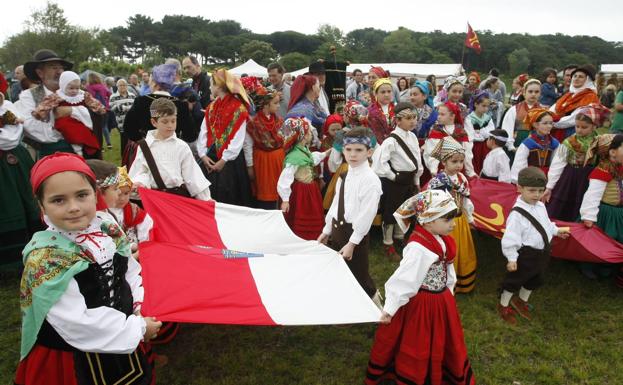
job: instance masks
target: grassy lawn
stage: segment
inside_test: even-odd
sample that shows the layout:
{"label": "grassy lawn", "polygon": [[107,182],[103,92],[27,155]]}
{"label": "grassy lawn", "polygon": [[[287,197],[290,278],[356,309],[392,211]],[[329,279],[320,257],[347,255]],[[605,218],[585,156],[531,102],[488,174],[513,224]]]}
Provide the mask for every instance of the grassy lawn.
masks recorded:
{"label": "grassy lawn", "polygon": [[[535,307],[534,320],[511,328],[498,318],[495,308],[498,299],[497,288],[505,270],[505,261],[500,253],[499,241],[486,235],[475,234],[479,265],[476,289],[471,294],[460,295],[457,299],[465,332],[467,346],[478,383],[495,385],[528,384],[540,385],[623,384],[623,327],[623,293],[615,288],[611,280],[590,281],[583,278],[573,263],[553,259],[547,274],[547,285],[534,293],[531,302]],[[210,325],[183,325],[178,337],[168,346],[157,348],[158,352],[169,356],[169,364],[158,371],[158,384],[264,385],[273,384],[332,384],[341,385],[362,383],[375,328],[373,324],[348,326],[294,327],[253,327]],[[5,272],[0,279],[0,307],[5,311],[0,321],[0,384],[10,384],[19,355],[19,276],[17,272]],[[374,231],[371,261],[372,276],[381,287],[397,266],[383,258],[380,246],[380,234]],[[107,159],[119,160],[118,146],[105,154]]]}

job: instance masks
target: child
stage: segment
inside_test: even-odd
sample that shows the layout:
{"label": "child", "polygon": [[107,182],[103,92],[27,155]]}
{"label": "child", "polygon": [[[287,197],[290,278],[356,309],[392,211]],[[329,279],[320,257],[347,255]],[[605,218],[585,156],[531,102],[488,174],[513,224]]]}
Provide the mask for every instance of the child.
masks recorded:
{"label": "child", "polygon": [[317,241],[326,244],[330,239],[330,246],[341,254],[357,280],[361,286],[379,307],[380,305],[380,296],[368,271],[369,231],[377,211],[379,200],[382,193],[381,183],[378,177],[370,167],[367,159],[372,155],[371,144],[371,133],[368,128],[358,127],[349,131],[344,137],[343,152],[348,164],[347,172],[342,175],[337,183],[335,196],[325,218],[325,224]]}
{"label": "child", "polygon": [[[415,215],[418,222],[403,252],[403,258],[398,268],[385,284],[386,301],[370,355],[365,384],[370,385],[378,384],[387,378],[398,378],[400,384],[457,384],[474,385],[475,380],[467,354],[462,327],[455,300],[452,291],[457,278],[452,264],[458,248],[450,234],[454,226],[454,218],[459,212],[452,196],[445,191],[428,190],[420,193],[406,201],[396,213],[397,220],[404,225],[403,220]],[[445,379],[457,379],[451,382]]]}
{"label": "child", "polygon": [[576,133],[565,139],[556,152],[549,170],[547,187],[544,196],[544,202],[548,203],[547,210],[550,217],[565,221],[573,222],[577,220],[583,197],[589,183],[589,177],[595,165],[586,161],[586,154],[591,144],[597,136],[596,129],[600,127],[609,112],[607,108],[600,105],[590,105],[580,109],[575,118]]}
{"label": "child", "polygon": [[511,183],[510,160],[507,154],[505,153],[504,148],[509,140],[507,132],[501,129],[497,129],[490,132],[488,137],[486,140],[486,144],[490,151],[489,152],[484,160],[480,177],[484,179],[496,180],[500,182]]}
{"label": "child", "polygon": [[81,84],[79,76],[75,72],[69,71],[65,71],[60,75],[59,84],[59,88],[55,93],[63,100],[59,103],[59,107],[71,107],[71,115],[55,119],[54,128],[62,134],[66,141],[72,145],[74,152],[82,156],[84,147],[84,153],[88,156],[94,156],[101,146],[97,138],[93,133],[93,123],[88,109],[85,104],[85,92],[80,89]]}
{"label": "child", "polygon": [[523,87],[527,80],[529,80],[529,74],[521,74],[514,78],[512,84],[512,88],[513,92],[511,94],[509,98],[509,102],[511,106],[513,106],[523,101],[525,98],[523,94]]}
{"label": "child", "polygon": [[547,173],[551,164],[554,153],[559,146],[559,142],[550,135],[553,125],[553,114],[546,109],[542,108],[534,108],[528,111],[524,123],[526,127],[531,127],[532,131],[529,137],[525,139],[517,149],[511,169],[511,181],[516,184],[519,171],[529,166],[539,167],[545,173]]}
{"label": "child", "polygon": [[410,94],[410,102],[414,105],[416,114],[416,124],[413,130],[414,134],[418,137],[421,147],[424,143],[424,139],[428,137],[428,134],[431,128],[437,120],[437,112],[433,107],[433,100],[428,82],[416,81],[411,89]]}
{"label": "child", "polygon": [[278,180],[277,191],[282,201],[281,209],[284,213],[286,221],[294,233],[302,239],[311,240],[316,240],[322,231],[324,211],[322,207],[322,198],[314,169],[326,156],[329,152],[310,152],[308,146],[313,138],[309,122],[303,118],[287,118],[282,129],[286,152],[283,170]]}
{"label": "child", "polygon": [[254,103],[257,109],[257,113],[247,124],[247,136],[251,138],[253,143],[251,177],[251,181],[254,185],[254,189],[259,209],[277,209],[278,199],[279,199],[276,188],[278,179],[282,169],[285,156],[283,145],[283,138],[279,132],[284,120],[276,114],[280,107],[281,95],[275,91],[270,91],[261,86],[250,95],[254,98]]}
{"label": "child", "polygon": [[375,100],[368,108],[368,121],[369,127],[373,130],[376,140],[380,144],[382,144],[386,137],[391,133],[395,116],[393,100],[393,88],[391,80],[388,78],[380,78],[373,84],[373,91],[375,96]]}
{"label": "child", "polygon": [[440,140],[432,155],[444,165],[444,170],[431,179],[428,185],[428,189],[442,189],[454,196],[458,210],[456,226],[451,234],[457,244],[457,254],[454,263],[458,278],[455,293],[467,293],[472,291],[475,285],[477,258],[471,232],[470,226],[474,221],[473,217],[474,207],[470,199],[469,181],[461,172],[465,161],[465,150],[457,141],[450,137],[446,137]]}
{"label": "child", "polygon": [[117,166],[104,160],[94,159],[89,159],[86,162],[96,176],[96,186],[97,208],[102,217],[111,222],[116,222],[121,228],[121,224],[110,210],[112,208],[116,206],[119,193],[118,182],[119,184],[119,174]]}
{"label": "child", "polygon": [[117,220],[125,232],[128,239],[132,244],[135,249],[138,245],[138,243],[149,239],[149,232],[153,226],[153,222],[151,218],[144,210],[134,203],[129,200],[133,188],[133,184],[128,174],[125,166],[118,168],[119,177],[118,188],[119,190],[118,197],[114,205],[109,208],[109,210]]}
{"label": "child", "polygon": [[397,126],[379,148],[375,151],[372,164],[374,172],[381,178],[383,189],[383,196],[380,207],[382,216],[383,242],[385,254],[390,260],[397,262],[400,258],[394,246],[394,237],[401,242],[405,235],[395,224],[394,212],[404,201],[419,191],[420,180],[423,170],[418,140],[412,132],[416,117],[414,113],[413,104],[401,102],[395,108]]}
{"label": "child", "polygon": [[445,81],[442,90],[435,99],[435,107],[439,107],[447,102],[455,103],[459,108],[461,112],[461,119],[464,120],[468,113],[467,107],[462,102],[463,95],[464,91],[464,77],[448,76]]}
{"label": "child", "polygon": [[[344,122],[342,116],[339,114],[332,114],[328,116],[328,117],[323,126],[323,136],[321,142],[320,150],[324,152],[332,149],[336,138],[337,133],[344,127]],[[329,183],[331,181],[334,171],[331,171],[328,165],[329,157],[324,160],[323,174],[323,178],[326,183]]]}
{"label": "child", "polygon": [[469,177],[476,176],[472,164],[472,153],[468,135],[463,128],[463,121],[459,106],[451,102],[448,102],[438,107],[438,114],[437,123],[430,132],[424,144],[423,151],[423,160],[431,175],[436,175],[439,169],[439,162],[432,154],[438,143],[444,138],[450,136],[460,143],[463,147],[465,151],[465,171]]}
{"label": "child", "polygon": [[151,117],[151,124],[157,129],[148,131],[146,139],[139,142],[139,150],[129,172],[129,176],[134,182],[135,186],[155,189],[206,201],[211,199],[209,187],[210,183],[205,177],[195,160],[187,143],[176,137],[176,123],[177,109],[174,103],[166,98],[158,98],[152,102],[150,109]]}
{"label": "child", "polygon": [[514,144],[512,140],[507,143],[507,150],[513,151],[528,137],[531,130],[530,126],[524,124],[527,114],[531,109],[544,107],[539,104],[539,98],[541,90],[541,83],[536,79],[530,79],[523,85],[523,92],[524,100],[509,108],[503,118],[501,128],[507,131],[509,138],[514,138]]}
{"label": "child", "polygon": [[[569,228],[558,228],[549,218],[544,204],[540,201],[545,191],[547,179],[543,171],[535,167],[525,167],[518,174],[517,184],[520,195],[506,221],[506,228],[501,243],[502,251],[507,260],[507,273],[502,283],[503,290],[498,307],[498,313],[503,320],[513,325],[517,323],[515,313],[528,320],[531,319],[530,308],[527,303],[531,292],[542,285],[544,272],[547,266],[550,256],[550,242],[554,234],[566,239],[569,234]],[[513,297],[513,293],[519,291],[518,297]]]}
{"label": "child", "polygon": [[472,144],[472,149],[473,157],[472,162],[475,174],[480,174],[483,161],[489,150],[485,142],[489,132],[495,129],[492,119],[488,112],[490,103],[490,97],[487,91],[476,90],[473,94],[470,100],[470,113],[465,120],[465,129]]}
{"label": "child", "polygon": [[551,68],[547,68],[543,71],[542,80],[541,91],[541,95],[539,101],[543,106],[547,108],[555,104],[560,95],[558,94],[557,85],[557,74],[555,70]]}
{"label": "child", "polygon": [[96,177],[82,158],[74,154],[59,153],[42,158],[34,165],[31,175],[31,183],[48,228],[35,234],[24,250],[24,271],[22,276],[21,295],[22,321],[21,356],[15,379],[15,384],[66,384],[89,383],[94,378],[107,383],[119,383],[131,376],[137,384],[149,384],[154,373],[141,348],[141,341],[151,339],[159,330],[161,323],[150,317],[144,317],[139,313],[143,292],[140,264],[131,258],[129,244],[122,231],[116,224],[102,219],[96,212]]}

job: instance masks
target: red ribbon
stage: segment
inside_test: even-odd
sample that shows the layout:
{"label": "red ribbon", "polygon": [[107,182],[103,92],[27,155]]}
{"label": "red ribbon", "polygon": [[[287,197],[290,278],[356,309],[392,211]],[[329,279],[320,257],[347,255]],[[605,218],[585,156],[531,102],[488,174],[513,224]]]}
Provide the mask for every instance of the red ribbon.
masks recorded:
{"label": "red ribbon", "polygon": [[94,232],[81,234],[76,237],[76,243],[82,243],[88,240],[92,242],[94,244],[95,244],[99,249],[100,245],[94,237],[105,237],[106,235],[101,231],[98,231]]}

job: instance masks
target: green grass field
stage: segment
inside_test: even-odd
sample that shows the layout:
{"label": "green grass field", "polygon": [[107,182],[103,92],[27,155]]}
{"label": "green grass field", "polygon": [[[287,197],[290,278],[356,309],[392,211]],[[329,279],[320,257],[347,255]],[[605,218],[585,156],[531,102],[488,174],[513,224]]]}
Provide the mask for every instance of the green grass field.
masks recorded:
{"label": "green grass field", "polygon": [[[505,261],[500,252],[499,240],[475,232],[479,263],[477,283],[475,292],[457,297],[469,353],[478,384],[505,385],[540,385],[623,384],[623,292],[615,288],[611,280],[589,281],[579,273],[576,264],[554,259],[548,268],[546,285],[534,293],[531,302],[535,307],[534,320],[510,327],[498,318],[495,308],[498,299],[497,288],[505,269]],[[157,352],[168,355],[169,363],[158,371],[158,384],[262,385],[299,384],[362,384],[375,328],[373,324],[347,326],[281,327],[254,327],[211,325],[183,325],[177,337],[170,345],[158,348]],[[0,307],[5,311],[0,323],[0,384],[11,384],[19,353],[19,274],[15,272],[3,274],[0,284]],[[377,284],[380,288],[398,265],[382,257],[379,232],[373,231],[371,270]],[[117,149],[105,153],[106,159],[119,160]]]}

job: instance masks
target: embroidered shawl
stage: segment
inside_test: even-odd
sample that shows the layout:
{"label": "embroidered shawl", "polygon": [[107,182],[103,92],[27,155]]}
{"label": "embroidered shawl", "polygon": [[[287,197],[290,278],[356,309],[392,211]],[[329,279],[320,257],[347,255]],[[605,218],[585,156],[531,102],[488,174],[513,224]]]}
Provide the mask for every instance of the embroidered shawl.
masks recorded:
{"label": "embroidered shawl", "polygon": [[228,94],[211,103],[205,113],[205,119],[207,126],[207,146],[209,150],[214,145],[218,159],[222,158],[222,153],[228,146],[242,124],[248,120],[248,111],[244,104],[232,94]]}

